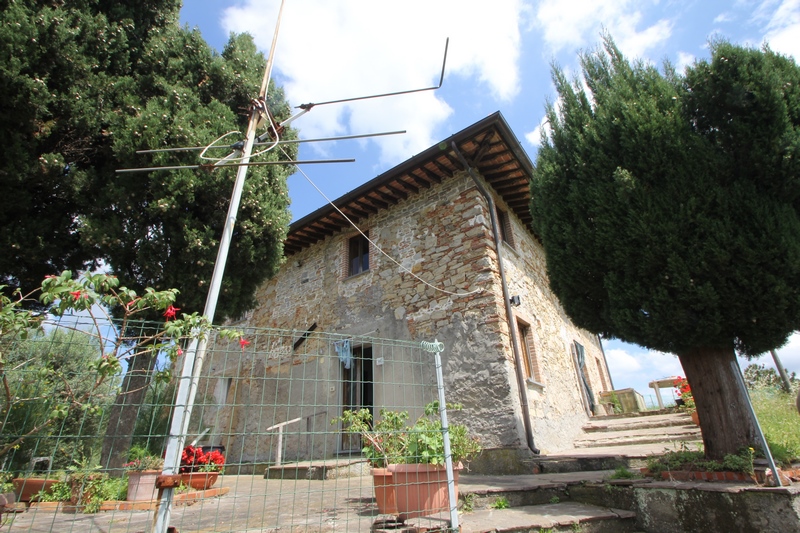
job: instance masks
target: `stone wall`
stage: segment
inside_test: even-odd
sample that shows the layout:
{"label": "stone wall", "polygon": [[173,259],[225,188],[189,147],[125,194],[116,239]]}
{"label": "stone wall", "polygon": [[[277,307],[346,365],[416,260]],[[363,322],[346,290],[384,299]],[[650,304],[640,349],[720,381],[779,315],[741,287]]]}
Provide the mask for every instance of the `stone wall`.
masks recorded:
{"label": "stone wall", "polygon": [[[442,355],[447,401],[462,403],[465,409],[451,413],[451,421],[466,423],[487,448],[515,448],[526,447],[518,383],[487,204],[469,177],[464,172],[357,223],[375,244],[370,251],[370,270],[347,277],[347,245],[357,230],[332,236],[288,258],[276,277],[264,284],[255,295],[260,306],[239,326],[304,330],[314,325],[321,332],[417,341],[437,339],[446,346]],[[521,304],[513,309],[529,330],[528,344],[538,373],[526,386],[536,445],[545,452],[568,448],[588,417],[571,348],[575,340],[585,346],[588,378],[595,393],[604,389],[607,374],[598,338],[572,326],[548,286],[542,247],[510,212],[507,219],[514,246],[502,245],[510,293],[521,295]],[[258,405],[259,419],[253,418],[254,409],[249,409],[247,420],[241,416],[242,409],[208,409],[217,434],[233,435],[225,441],[244,458],[261,461],[270,446],[259,436],[244,437],[246,426],[266,427],[299,415],[292,403],[314,404],[319,414],[304,412],[304,423],[316,427],[338,415],[341,403],[341,365],[329,357],[292,356],[286,345],[275,347],[275,355],[242,358],[237,364],[221,362],[219,356],[212,356],[205,372],[211,373],[206,389],[220,390],[219,379],[277,374],[304,380],[304,392],[265,390],[276,385],[263,380],[238,379],[232,396],[239,407],[278,398],[285,412],[273,413]],[[398,375],[398,366],[375,367],[375,409],[409,401],[397,381],[385,379],[387,374]],[[288,442],[287,455],[330,456],[337,451],[336,435],[315,444]],[[495,198],[502,210],[508,209]]]}

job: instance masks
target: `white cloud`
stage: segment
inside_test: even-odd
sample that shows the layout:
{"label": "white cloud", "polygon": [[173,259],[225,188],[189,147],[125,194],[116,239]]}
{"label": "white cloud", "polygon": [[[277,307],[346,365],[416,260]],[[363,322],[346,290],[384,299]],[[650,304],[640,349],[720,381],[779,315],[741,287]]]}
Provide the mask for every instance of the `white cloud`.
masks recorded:
{"label": "white cloud", "polygon": [[641,2],[630,0],[542,0],[539,4],[536,13],[538,25],[543,32],[543,38],[548,48],[555,53],[565,49],[584,48],[597,42],[602,29],[608,30],[624,54],[632,57],[642,57],[650,49],[664,42],[671,34],[674,22],[666,19],[662,19],[647,27],[641,28],[642,22]]}
{"label": "white cloud", "polygon": [[[420,0],[393,3],[356,0],[333,2],[322,0],[286,2],[276,52],[275,70],[292,105],[429,87],[438,84],[446,37],[451,38],[444,84],[450,76],[471,78],[497,101],[509,101],[520,91],[519,70],[520,41],[519,26],[523,21],[521,0],[496,0],[488,10],[485,3],[477,0],[427,2]],[[437,91],[416,93],[411,95],[318,107],[294,123],[306,137],[407,129],[405,136],[372,140],[381,146],[383,163],[396,163],[429,146],[435,141],[433,132],[454,112]],[[262,51],[270,48],[280,0],[246,0],[239,5],[226,9],[222,24],[227,31],[251,33]]]}
{"label": "white cloud", "polygon": [[713,20],[714,23],[719,24],[730,22],[734,20],[733,16],[730,12],[726,11],[727,12],[723,12],[716,16]]}
{"label": "white cloud", "polygon": [[678,59],[676,69],[678,73],[683,73],[686,67],[692,65],[695,61],[696,57],[692,54],[680,51],[678,53]]}
{"label": "white cloud", "polygon": [[641,371],[642,366],[637,358],[623,349],[610,349],[605,351],[606,357],[609,365],[619,370],[620,373],[627,375],[635,374]]}
{"label": "white cloud", "polygon": [[760,10],[769,19],[766,25],[764,39],[774,51],[794,57],[796,61],[800,61],[800,24],[800,0],[782,0],[775,10],[770,12],[770,8],[774,5],[775,1],[767,1],[762,4]]}
{"label": "white cloud", "polygon": [[[647,405],[656,405],[656,399],[654,390],[648,386],[650,382],[664,378],[683,375],[682,367],[677,357],[673,355],[649,350],[638,346],[617,341],[604,341],[605,353],[614,386],[616,390],[631,388],[642,394]],[[669,401],[672,397],[672,389],[661,390],[663,400]]]}
{"label": "white cloud", "polygon": [[534,147],[539,148],[542,144],[542,132],[549,132],[549,124],[547,116],[548,115],[544,115],[537,127],[533,130],[525,134],[524,137],[528,143]]}
{"label": "white cloud", "polygon": [[[524,137],[533,147],[538,148],[542,145],[542,132],[546,133],[550,136],[551,130],[547,115],[545,114],[535,129],[525,134]],[[557,98],[554,104],[554,107],[557,114],[560,113],[562,102],[562,98]],[[585,86],[584,89],[588,94],[590,94]]]}

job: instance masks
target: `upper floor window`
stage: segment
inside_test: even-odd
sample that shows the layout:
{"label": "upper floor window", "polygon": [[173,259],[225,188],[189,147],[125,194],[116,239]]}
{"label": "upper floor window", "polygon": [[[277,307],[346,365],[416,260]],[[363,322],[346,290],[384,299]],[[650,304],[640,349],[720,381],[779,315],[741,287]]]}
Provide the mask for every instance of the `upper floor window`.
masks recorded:
{"label": "upper floor window", "polygon": [[348,258],[348,275],[352,276],[369,270],[369,241],[365,235],[360,234],[349,239]]}
{"label": "upper floor window", "polygon": [[496,209],[498,224],[498,229],[501,240],[513,248],[514,246],[513,236],[509,214],[501,209],[497,208]]}
{"label": "upper floor window", "polygon": [[540,366],[531,330],[530,325],[518,320],[517,320],[519,339],[521,350],[521,357],[524,367],[526,378],[530,379],[535,382],[541,384],[543,384]]}

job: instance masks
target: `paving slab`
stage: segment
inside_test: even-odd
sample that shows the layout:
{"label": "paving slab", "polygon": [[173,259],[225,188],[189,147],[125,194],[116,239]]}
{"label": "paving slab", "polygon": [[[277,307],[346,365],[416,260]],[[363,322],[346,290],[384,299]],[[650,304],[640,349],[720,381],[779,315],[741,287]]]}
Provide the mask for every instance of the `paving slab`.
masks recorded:
{"label": "paving slab", "polygon": [[555,528],[567,528],[582,531],[591,523],[601,521],[608,521],[612,523],[610,531],[632,531],[633,524],[623,524],[620,520],[634,521],[636,515],[629,511],[612,509],[572,502],[518,507],[499,510],[493,509],[462,514],[460,519],[461,533],[533,531]]}

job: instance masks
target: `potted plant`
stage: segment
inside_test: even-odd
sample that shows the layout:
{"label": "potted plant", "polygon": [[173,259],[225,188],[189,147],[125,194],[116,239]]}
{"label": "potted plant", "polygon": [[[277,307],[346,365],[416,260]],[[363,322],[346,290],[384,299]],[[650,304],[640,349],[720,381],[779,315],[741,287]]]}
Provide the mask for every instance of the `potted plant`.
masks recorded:
{"label": "potted plant", "polygon": [[128,480],[127,501],[148,501],[155,499],[156,485],[156,480],[163,468],[163,459],[150,454],[146,448],[139,446],[133,446],[129,452],[129,462],[123,465],[127,470]]}
{"label": "potted plant", "polygon": [[12,479],[12,486],[18,502],[30,502],[40,494],[47,494],[51,492],[53,486],[60,481],[52,473],[43,472],[39,473],[31,473]]}
{"label": "potted plant", "polygon": [[[393,494],[397,508],[396,513],[401,521],[416,517],[430,515],[450,508],[445,466],[444,439],[439,413],[439,402],[432,402],[425,406],[424,414],[411,426],[405,425],[409,417],[408,411],[401,412],[380,410],[381,420],[373,425],[370,413],[366,409],[345,412],[343,416],[333,420],[343,422],[349,430],[360,433],[364,445],[362,452],[373,467],[373,478],[379,510],[383,514],[395,514],[395,510],[387,506],[383,510],[379,494],[384,491]],[[451,450],[457,494],[457,477],[461,462],[467,461],[482,450],[477,439],[469,436],[466,426],[458,423],[449,426]],[[457,404],[448,404],[448,409],[457,410],[462,408]]]}
{"label": "potted plant", "polygon": [[673,384],[676,390],[676,394],[681,401],[680,407],[686,410],[690,415],[693,421],[697,425],[699,425],[699,418],[697,412],[696,406],[688,380],[682,377],[678,377]]}
{"label": "potted plant", "polygon": [[[407,446],[401,462],[389,466],[395,487],[400,520],[429,515],[450,509],[444,450],[444,436],[439,415],[439,402],[432,402],[426,405],[424,413],[408,430]],[[462,424],[450,424],[449,429],[451,458],[454,469],[455,498],[458,499],[458,472],[462,467],[462,463],[468,461],[482,450],[478,439],[469,436],[467,427]],[[447,404],[449,410],[458,410],[463,407],[458,404]]]}
{"label": "potted plant", "polygon": [[198,490],[205,490],[211,487],[216,482],[220,471],[224,468],[225,459],[224,455],[218,450],[213,450],[207,453],[203,452],[202,448],[190,445],[186,445],[182,451],[179,472],[182,476],[184,484]]}
{"label": "potted plant", "polygon": [[355,433],[359,433],[362,439],[362,453],[370,463],[376,501],[380,514],[396,515],[398,513],[394,485],[392,481],[392,473],[388,470],[388,465],[402,460],[407,443],[407,430],[405,423],[409,417],[408,412],[398,412],[381,409],[380,418],[377,422],[373,421],[372,415],[368,409],[363,409],[356,411],[345,411],[342,417],[334,419],[332,423],[341,422],[345,430]]}
{"label": "potted plant", "polygon": [[85,513],[97,513],[106,502],[119,500],[124,497],[127,487],[127,482],[123,477],[113,478],[106,473],[101,471],[101,466],[92,464],[89,459],[84,459],[67,468],[67,475],[65,480],[55,483],[48,493],[42,492],[36,498],[41,502],[68,502],[74,510],[79,510]]}

